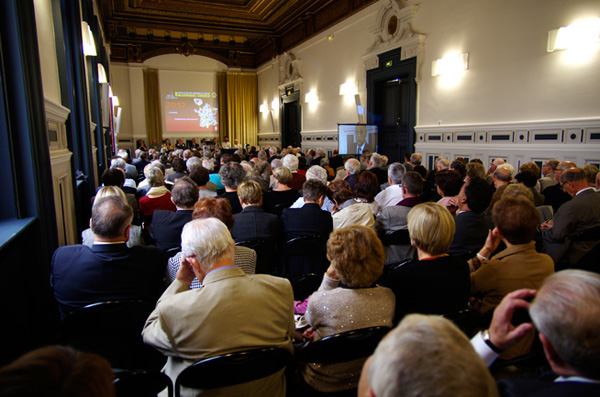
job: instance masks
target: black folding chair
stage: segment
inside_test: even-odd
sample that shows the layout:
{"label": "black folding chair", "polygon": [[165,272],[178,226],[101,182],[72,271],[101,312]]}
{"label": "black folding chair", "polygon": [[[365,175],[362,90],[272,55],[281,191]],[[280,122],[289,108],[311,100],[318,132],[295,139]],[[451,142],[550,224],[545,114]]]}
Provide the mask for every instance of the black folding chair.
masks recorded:
{"label": "black folding chair", "polygon": [[319,235],[314,235],[310,236],[304,236],[293,238],[284,243],[281,251],[283,264],[279,274],[282,276],[292,276],[313,273],[322,274],[327,270],[329,263],[327,256],[327,238]]}
{"label": "black folding chair", "polygon": [[277,264],[279,260],[279,254],[276,245],[272,242],[268,240],[251,240],[249,241],[244,241],[236,242],[236,245],[244,246],[255,250],[257,257],[255,274],[275,274],[277,268]]}
{"label": "black folding chair", "polygon": [[155,397],[165,389],[168,389],[167,396],[173,397],[173,385],[171,379],[165,374],[157,370],[122,370],[114,369],[113,373],[115,377],[114,381],[115,389],[117,397]]}
{"label": "black folding chair", "polygon": [[175,384],[175,396],[180,397],[182,387],[198,389],[213,389],[237,385],[269,376],[285,368],[291,357],[290,352],[286,349],[272,347],[274,348],[261,348],[242,351],[215,356],[196,362],[182,371],[177,378]]}
{"label": "black folding chair", "polygon": [[155,307],[154,303],[138,300],[117,300],[91,304],[75,310],[66,316],[61,325],[61,344],[69,345],[79,350],[96,353],[106,358],[114,368],[137,370],[138,369],[161,369],[167,359],[160,353],[151,347],[144,344],[141,335],[146,320]]}

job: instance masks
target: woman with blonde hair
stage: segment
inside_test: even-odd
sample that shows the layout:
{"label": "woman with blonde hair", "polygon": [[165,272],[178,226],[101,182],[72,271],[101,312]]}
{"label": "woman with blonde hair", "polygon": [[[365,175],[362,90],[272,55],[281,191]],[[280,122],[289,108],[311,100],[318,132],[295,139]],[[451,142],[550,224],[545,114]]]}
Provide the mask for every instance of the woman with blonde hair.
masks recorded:
{"label": "woman with blonde hair", "polygon": [[[391,327],[394,313],[394,295],[388,288],[380,287],[375,284],[383,272],[385,256],[381,242],[372,228],[357,225],[336,230],[331,233],[327,245],[327,256],[330,261],[330,265],[317,292],[310,297],[305,317],[311,327],[304,335],[307,339],[315,341],[337,333],[374,326]],[[346,363],[327,365],[308,365],[301,369],[304,380],[314,389],[325,392],[339,391],[357,387],[363,359]]]}
{"label": "woman with blonde hair", "polygon": [[289,208],[300,196],[297,190],[291,188],[289,185],[292,180],[292,173],[286,166],[276,167],[272,172],[276,182],[276,187],[272,190],[264,194],[263,199],[263,208],[266,212],[273,213],[280,216],[284,208]]}
{"label": "woman with blonde hair", "polygon": [[408,228],[412,246],[417,249],[418,260],[400,265],[393,269],[382,283],[394,292],[396,300],[396,308],[395,323],[399,322],[404,315],[411,313],[434,314],[442,314],[460,311],[467,308],[470,294],[470,283],[469,266],[466,260],[448,255],[448,251],[453,240],[455,232],[455,225],[453,217],[447,209],[436,203],[428,202],[416,206],[408,213]]}

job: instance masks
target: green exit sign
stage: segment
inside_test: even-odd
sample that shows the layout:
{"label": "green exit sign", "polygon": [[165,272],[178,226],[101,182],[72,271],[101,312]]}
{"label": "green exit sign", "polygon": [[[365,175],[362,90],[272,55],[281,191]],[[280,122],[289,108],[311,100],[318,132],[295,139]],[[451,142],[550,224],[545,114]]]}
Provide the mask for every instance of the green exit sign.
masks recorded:
{"label": "green exit sign", "polygon": [[394,61],[390,60],[385,63],[385,67],[389,67],[393,66],[393,62]]}

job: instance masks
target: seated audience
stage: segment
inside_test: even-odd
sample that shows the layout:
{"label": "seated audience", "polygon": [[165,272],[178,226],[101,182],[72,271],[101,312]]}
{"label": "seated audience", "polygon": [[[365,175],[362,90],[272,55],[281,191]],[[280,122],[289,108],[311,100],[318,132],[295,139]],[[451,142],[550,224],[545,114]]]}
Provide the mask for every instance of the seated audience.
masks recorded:
{"label": "seated audience", "polygon": [[582,167],[582,171],[583,171],[587,178],[588,184],[588,186],[596,188],[596,179],[598,174],[600,173],[598,168],[595,165],[591,164],[586,164],[586,165]]}
{"label": "seated audience", "polygon": [[554,172],[555,178],[558,183],[554,185],[546,187],[543,191],[545,199],[544,205],[552,205],[553,210],[555,214],[561,206],[565,203],[571,200],[571,196],[563,190],[562,184],[560,182],[560,178],[562,173],[568,169],[572,168],[576,168],[576,164],[572,162],[568,161],[560,162]]}
{"label": "seated audience", "polygon": [[[222,198],[207,197],[199,200],[194,207],[192,216],[192,220],[210,218],[216,218],[223,222],[231,232],[234,222],[234,217],[232,213],[231,206],[227,200]],[[255,274],[257,256],[255,251],[249,248],[242,246],[236,246],[234,264],[242,269],[245,274]],[[170,282],[174,281],[181,262],[182,253],[180,251],[174,256],[168,259],[168,277]],[[194,279],[189,287],[192,289],[197,289],[202,286],[197,279]]]}
{"label": "seated audience", "polygon": [[459,173],[454,170],[439,170],[435,176],[435,183],[437,187],[437,192],[442,198],[437,203],[447,208],[453,213],[455,212],[456,208],[453,209],[450,203],[451,200],[459,195],[463,184],[463,179]]}
{"label": "seated audience", "polygon": [[536,207],[544,205],[545,197],[536,190],[535,187],[537,183],[537,177],[533,172],[526,170],[520,172],[516,175],[514,179],[516,183],[522,184],[532,191],[534,199],[534,204]]}
{"label": "seated audience", "polygon": [[234,215],[242,211],[242,207],[239,200],[237,190],[240,184],[247,179],[246,172],[240,164],[235,162],[227,162],[220,167],[219,174],[222,182],[225,187],[225,191],[226,192],[216,197],[226,199],[230,202]]}
{"label": "seated audience", "polygon": [[383,397],[402,396],[438,396],[491,397],[498,396],[496,385],[485,364],[475,351],[464,334],[450,321],[441,317],[412,314],[405,317],[401,323],[385,337],[365,364],[361,376],[358,395]]}
{"label": "seated audience", "polygon": [[262,191],[257,182],[251,180],[240,183],[237,192],[242,209],[240,213],[234,215],[235,221],[233,228],[231,230],[231,235],[236,242],[261,240],[266,240],[275,243],[278,236],[278,220],[276,215],[267,213],[261,208],[262,198]]}
{"label": "seated audience", "polygon": [[150,188],[146,196],[140,198],[139,201],[140,213],[145,222],[144,229],[149,230],[152,216],[155,210],[161,210],[176,211],[177,208],[171,199],[171,194],[168,189],[164,186],[164,177],[162,171],[155,167],[148,169],[146,175]]}
{"label": "seated audience", "polygon": [[346,172],[346,176],[344,180],[349,184],[352,191],[354,188],[354,184],[359,175],[361,171],[361,163],[357,159],[351,158],[346,161],[344,165]]}
{"label": "seated audience", "polygon": [[[312,166],[305,174],[307,180],[315,180],[321,182],[325,186],[327,186],[327,172],[322,167],[318,166]],[[330,199],[326,196],[322,205],[321,209],[329,212],[333,212],[332,211],[334,204]],[[291,208],[301,208],[305,204],[303,196],[296,200],[296,202],[289,207]]]}
{"label": "seated audience", "polygon": [[389,206],[393,206],[399,203],[403,198],[402,187],[401,185],[403,176],[406,172],[405,167],[400,163],[396,162],[391,164],[388,168],[387,174],[389,186],[380,192],[375,196],[375,200],[379,205],[379,212],[383,208]]}
{"label": "seated audience", "polygon": [[538,192],[543,194],[544,188],[555,185],[559,183],[555,177],[555,171],[559,164],[559,161],[555,159],[551,159],[546,161],[543,165],[541,171],[543,176],[537,181],[536,189]]}
{"label": "seated audience", "polygon": [[190,178],[197,184],[198,188],[199,198],[208,197],[214,197],[217,195],[215,191],[210,190],[206,187],[209,182],[209,171],[202,166],[197,166],[199,167],[194,167],[190,173]]}
{"label": "seated audience", "polygon": [[185,176],[176,180],[171,193],[171,200],[176,207],[176,211],[157,209],[153,214],[150,226],[150,235],[158,248],[162,250],[163,252],[176,247],[180,247],[181,242],[180,237],[183,226],[192,219],[192,214],[194,205],[198,200],[198,188],[194,181]]}
{"label": "seated audience", "polygon": [[482,164],[478,162],[472,161],[466,164],[466,175],[465,182],[467,182],[467,184],[470,179],[477,177],[478,178],[485,179],[486,177],[486,172],[484,167],[483,164]]}
{"label": "seated audience", "polygon": [[454,235],[454,221],[451,215],[445,208],[438,204],[428,202],[416,206],[408,213],[408,228],[412,245],[417,249],[418,261],[413,261],[393,269],[381,283],[394,291],[396,301],[395,322],[399,322],[403,316],[410,313],[441,314],[456,312],[467,308],[470,288],[469,267],[467,261],[447,254]]}
{"label": "seated audience", "polygon": [[386,171],[382,167],[384,163],[383,157],[377,153],[373,153],[369,160],[369,165],[367,169],[375,175],[378,181],[377,187],[379,193],[379,186],[387,183],[388,176]]}
{"label": "seated audience", "polygon": [[186,163],[183,159],[176,157],[178,158],[173,159],[172,164],[171,162],[172,166],[174,172],[169,175],[166,177],[166,181],[173,183],[178,179],[183,177],[187,175],[186,171],[187,171]]}
{"label": "seated audience", "polygon": [[[235,244],[226,226],[218,219],[195,219],[184,226],[182,234],[182,259],[176,278],[167,289],[147,321],[142,334],[145,343],[154,347],[169,357],[163,371],[172,379],[176,379],[181,371],[196,361],[216,355],[255,348],[270,347],[284,348],[292,352],[292,338],[294,334],[293,303],[293,293],[289,280],[266,275],[245,275],[242,270],[234,265]],[[286,396],[284,369],[272,375],[258,380],[210,392],[222,395],[241,395]],[[190,291],[190,284],[195,277],[202,283],[203,288]]]}
{"label": "seated audience", "polygon": [[[126,243],[128,247],[139,246],[145,245],[142,233],[141,227],[137,225],[132,225],[129,234],[129,238]],[[109,196],[118,196],[125,200],[126,200],[125,193],[121,189],[116,186],[106,186],[99,189],[93,201]],[[82,232],[82,244],[91,248],[94,243],[94,233],[90,227]]]}
{"label": "seated audience", "polygon": [[375,196],[379,191],[379,183],[376,176],[369,169],[360,174],[355,183],[354,190],[355,200],[360,203],[364,203],[368,204],[375,217],[379,211],[379,204],[375,200]]}
{"label": "seated audience", "polygon": [[395,205],[386,207],[381,210],[375,222],[375,228],[379,234],[389,234],[397,230],[407,229],[407,216],[411,209],[422,202],[420,195],[423,185],[423,181],[420,175],[413,171],[409,171],[404,176],[401,188],[403,192],[403,199]]}
{"label": "seated audience", "polygon": [[111,164],[110,169],[117,169],[122,171],[125,178],[123,185],[124,188],[129,189],[126,193],[130,193],[134,194],[137,187],[135,180],[127,176],[126,171],[126,163],[124,159],[120,157],[116,156],[111,159]]}
{"label": "seated audience", "polygon": [[484,179],[475,177],[469,180],[469,184],[464,184],[458,197],[458,214],[455,218],[456,230],[449,252],[451,255],[460,256],[473,256],[469,254],[475,252],[481,248],[484,244],[488,235],[489,229],[493,227],[490,216],[484,215],[484,211],[490,204],[493,193],[492,189]]}
{"label": "seated audience", "polygon": [[493,195],[490,203],[487,209],[488,212],[492,210],[494,204],[501,199],[502,194],[504,189],[512,182],[514,169],[511,164],[505,163],[501,163],[495,170],[492,175],[492,179],[494,188],[496,189]]}
{"label": "seated audience", "polygon": [[[310,297],[305,317],[311,328],[305,333],[306,337],[315,341],[337,333],[374,326],[382,326],[391,327],[394,313],[394,294],[387,288],[379,287],[374,284],[383,272],[384,256],[382,244],[373,230],[359,225],[336,230],[331,234],[327,244],[327,255],[331,265],[325,274],[319,290]],[[339,391],[356,387],[364,360],[359,360],[346,363],[325,365],[316,365],[310,364],[301,369],[304,380],[314,389],[324,392]]]}
{"label": "seated audience", "polygon": [[110,300],[123,299],[140,299],[154,302],[162,292],[166,261],[161,251],[155,247],[127,247],[132,217],[132,209],[121,197],[110,196],[95,200],[90,225],[94,235],[94,244],[91,248],[81,245],[76,245],[59,247],[54,253],[51,264],[51,284],[59,309],[61,318],[77,308],[93,303]]}
{"label": "seated audience", "polygon": [[0,395],[7,397],[41,396],[54,397],[78,396],[95,397],[112,397],[116,396],[113,381],[114,375],[110,364],[106,359],[99,355],[91,353],[80,352],[70,347],[57,345],[43,347],[29,352],[4,367],[0,368]]}
{"label": "seated audience", "polygon": [[319,181],[315,180],[307,180],[302,187],[304,202],[305,204],[299,208],[287,208],[283,210],[280,220],[285,242],[296,237],[319,235],[326,239],[333,230],[333,222],[330,212],[320,209],[327,193],[327,187]]}
{"label": "seated audience", "polygon": [[354,225],[361,225],[369,227],[374,227],[374,216],[369,205],[365,203],[360,203],[354,200],[354,195],[348,183],[344,180],[333,180],[328,187],[328,198],[335,204],[332,212],[333,224],[333,230]]}
{"label": "seated audience", "polygon": [[107,168],[103,173],[101,177],[102,186],[98,188],[96,192],[97,192],[103,187],[111,186],[115,186],[119,188],[124,192],[126,196],[126,200],[132,208],[134,212],[134,223],[137,219],[136,225],[140,223],[139,220],[140,214],[139,210],[138,201],[135,194],[137,193],[136,189],[125,187],[123,185],[125,178],[124,172],[120,169],[116,168]]}
{"label": "seated audience", "polygon": [[[554,266],[552,260],[548,255],[537,253],[533,239],[539,223],[539,215],[536,209],[528,199],[507,197],[501,200],[494,206],[493,221],[496,227],[490,231],[484,246],[470,262],[470,267],[474,270],[471,274],[471,294],[475,299],[471,306],[475,310],[485,313],[495,308],[507,293],[523,288],[535,289],[540,287],[544,279],[554,272]],[[533,338],[531,337],[503,354],[502,358],[509,359],[528,352]],[[493,256],[501,241],[506,245],[506,249]]]}
{"label": "seated audience", "polygon": [[580,169],[574,168],[561,172],[560,181],[564,191],[573,198],[561,206],[554,216],[554,220],[550,220],[542,224],[542,234],[545,241],[544,252],[551,256],[557,269],[573,266],[600,241],[596,239],[589,240],[573,238],[578,233],[600,226],[600,195],[588,184],[586,174]]}
{"label": "seated audience", "polygon": [[287,168],[291,171],[292,177],[291,181],[288,184],[289,187],[298,191],[301,190],[303,185],[306,180],[306,178],[304,174],[298,172],[298,163],[299,165],[298,157],[292,154],[287,154],[289,155],[284,156],[282,160],[283,166]]}
{"label": "seated audience", "polygon": [[292,179],[292,173],[287,167],[282,166],[274,169],[273,171],[273,175],[276,181],[276,187],[271,191],[265,193],[263,200],[263,209],[267,212],[275,214],[279,216],[283,210],[283,208],[289,208],[300,196],[298,191],[288,186]]}

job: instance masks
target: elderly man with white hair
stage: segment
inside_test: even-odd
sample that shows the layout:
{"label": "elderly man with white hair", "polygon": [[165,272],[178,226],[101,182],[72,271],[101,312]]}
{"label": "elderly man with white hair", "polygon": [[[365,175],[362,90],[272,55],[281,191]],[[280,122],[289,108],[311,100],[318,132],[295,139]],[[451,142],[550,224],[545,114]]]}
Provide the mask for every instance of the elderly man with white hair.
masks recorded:
{"label": "elderly man with white hair", "polygon": [[[306,175],[306,180],[317,180],[327,187],[327,171],[323,168],[319,166],[312,166],[307,170]],[[328,197],[324,197],[324,201],[320,209],[330,212],[332,211],[334,204]],[[289,208],[300,208],[304,206],[305,202],[303,197],[299,197]]]}
{"label": "elderly man with white hair", "polygon": [[[288,280],[267,275],[246,275],[241,268],[234,265],[235,244],[225,224],[214,218],[193,220],[184,226],[182,234],[182,260],[175,279],[159,300],[155,309],[148,318],[142,334],[145,343],[154,347],[169,357],[163,371],[172,379],[176,379],[179,373],[188,366],[199,360],[216,355],[255,348],[278,347],[292,351],[292,339],[294,332],[293,305],[293,291]],[[258,380],[217,390],[220,395],[247,395],[286,396],[284,370]],[[190,284],[195,277],[204,285],[201,289],[191,290]],[[188,395],[202,395],[204,391],[187,389]],[[211,389],[210,394],[215,395]]]}
{"label": "elderly man with white hair", "polygon": [[305,175],[298,173],[298,157],[292,154],[288,154],[283,157],[282,161],[283,165],[291,171],[292,175],[292,181],[287,185],[291,188],[300,191],[306,179]]}
{"label": "elderly man with white hair", "polygon": [[395,162],[388,167],[387,174],[389,186],[375,196],[375,200],[379,205],[379,211],[388,206],[392,206],[397,204],[403,200],[403,193],[401,183],[402,183],[402,179],[406,171],[405,167],[399,162]]}
{"label": "elderly man with white hair", "polygon": [[345,180],[349,183],[352,190],[354,190],[354,185],[361,171],[361,163],[357,159],[351,158],[345,162],[344,167],[346,172],[346,176],[344,180]]}
{"label": "elderly man with white hair", "polygon": [[375,351],[374,355],[368,360],[363,369],[359,386],[359,396],[385,397],[408,396],[459,396],[470,397],[499,396],[494,381],[485,364],[474,350],[466,336],[450,321],[442,317],[413,314],[404,318],[402,322],[384,338]]}

